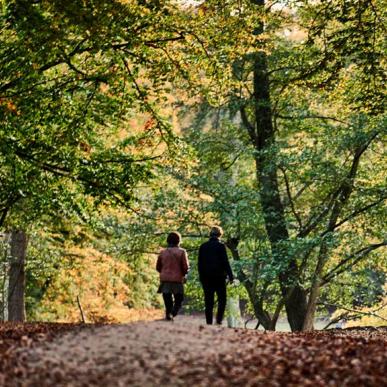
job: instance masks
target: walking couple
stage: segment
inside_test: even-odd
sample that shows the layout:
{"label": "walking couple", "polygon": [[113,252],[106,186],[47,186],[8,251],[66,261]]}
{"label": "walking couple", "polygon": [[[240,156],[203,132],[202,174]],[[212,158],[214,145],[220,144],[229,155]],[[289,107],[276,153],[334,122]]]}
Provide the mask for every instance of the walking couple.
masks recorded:
{"label": "walking couple", "polygon": [[[232,284],[233,280],[233,274],[228,259],[225,244],[220,239],[223,233],[222,228],[215,226],[211,228],[209,240],[200,246],[198,260],[198,272],[204,295],[206,320],[207,324],[213,324],[213,311],[215,294],[217,295],[218,305],[216,317],[216,323],[221,325],[224,315],[227,295],[226,290],[226,277]],[[167,240],[168,247],[162,250],[158,257],[156,268],[160,275],[160,286],[158,292],[162,293],[165,305],[166,315],[166,320],[173,320],[181,307],[184,297],[184,285],[189,268],[189,263],[186,250],[180,247],[181,237],[178,232],[173,232],[168,235]]]}

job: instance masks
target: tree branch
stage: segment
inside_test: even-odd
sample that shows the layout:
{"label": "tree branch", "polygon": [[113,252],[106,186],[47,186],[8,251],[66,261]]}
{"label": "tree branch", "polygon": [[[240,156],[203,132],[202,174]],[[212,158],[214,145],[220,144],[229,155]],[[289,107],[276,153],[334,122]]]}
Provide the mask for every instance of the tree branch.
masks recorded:
{"label": "tree branch", "polygon": [[286,116],[278,114],[275,114],[275,117],[288,120],[295,120],[312,119],[331,120],[337,122],[347,125],[348,125],[348,123],[334,117],[325,116],[317,115],[299,116],[292,117],[294,116]]}
{"label": "tree branch", "polygon": [[[368,246],[362,248],[341,261],[331,270],[322,278],[321,286],[328,284],[331,280],[344,272],[348,270],[349,267],[352,267],[357,264],[360,260],[364,258],[371,252],[382,247],[387,245],[387,240],[376,244],[372,244]],[[352,263],[344,267],[349,261],[354,260]]]}
{"label": "tree branch", "polygon": [[331,213],[326,230],[320,235],[323,236],[332,231],[337,227],[336,224],[337,220],[340,215],[342,210],[346,204],[353,190],[354,183],[361,157],[368,148],[371,143],[378,135],[380,131],[375,131],[363,145],[357,147],[353,156],[351,166],[346,177],[344,177],[341,183],[335,192],[328,194],[324,201],[330,198],[329,204],[324,206],[322,211],[315,218],[311,217],[304,227],[304,229],[299,232],[298,237],[305,237],[316,227],[327,214],[331,211]]}
{"label": "tree branch", "polygon": [[9,207],[6,207],[1,210],[0,225],[0,227],[2,227],[4,223],[9,211]]}
{"label": "tree branch", "polygon": [[240,109],[240,111],[242,122],[244,126],[247,130],[251,139],[251,140],[254,144],[256,141],[257,135],[256,135],[254,126],[249,120],[247,116],[246,109],[243,105]]}
{"label": "tree branch", "polygon": [[377,201],[370,204],[355,211],[348,216],[343,219],[339,222],[335,224],[333,229],[335,229],[339,227],[350,220],[363,213],[373,207],[376,206],[381,203],[387,199],[387,197],[383,197],[378,200]]}
{"label": "tree branch", "polygon": [[241,151],[227,164],[223,163],[221,165],[222,170],[225,171],[232,167],[243,153],[245,152]]}
{"label": "tree branch", "polygon": [[[321,204],[322,209],[320,213],[316,215],[316,214],[312,215],[306,223],[303,229],[301,229],[297,236],[299,238],[303,238],[305,237],[316,228],[316,226],[320,224],[320,223],[329,212],[334,204],[335,197],[339,194],[338,189],[336,192],[328,194]],[[329,203],[325,204],[324,203],[328,202]]]}
{"label": "tree branch", "polygon": [[292,212],[296,219],[300,229],[301,231],[303,228],[302,221],[300,217],[295,208],[294,201],[291,194],[289,181],[287,176],[286,171],[283,167],[280,166],[279,168],[283,174],[285,183],[288,200],[291,208]]}
{"label": "tree branch", "polygon": [[[382,303],[382,305],[376,309],[372,311],[367,312],[359,310],[347,308],[348,307],[339,306],[326,303],[321,303],[322,305],[327,306],[334,306],[345,311],[342,314],[337,317],[323,328],[324,330],[335,323],[341,321],[339,320],[344,320],[349,321],[347,320],[358,318],[362,316],[370,316],[375,317],[387,322],[387,319],[375,313],[378,311],[384,308],[387,304],[387,303]],[[352,314],[349,313],[354,313]]]}
{"label": "tree branch", "polygon": [[350,170],[346,178],[342,182],[339,188],[339,193],[337,197],[336,201],[332,209],[331,215],[326,230],[323,234],[325,234],[334,230],[337,220],[340,215],[342,210],[348,201],[353,191],[354,183],[355,179],[358,169],[361,157],[367,149],[371,143],[377,136],[379,133],[379,131],[375,131],[365,143],[357,148],[354,155]]}

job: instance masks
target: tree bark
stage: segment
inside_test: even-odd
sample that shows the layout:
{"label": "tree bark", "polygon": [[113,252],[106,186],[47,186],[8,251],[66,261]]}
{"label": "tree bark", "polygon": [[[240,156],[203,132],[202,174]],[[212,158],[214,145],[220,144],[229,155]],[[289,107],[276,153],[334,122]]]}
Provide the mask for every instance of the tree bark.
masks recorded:
{"label": "tree bark", "polygon": [[25,287],[25,261],[27,245],[27,234],[23,231],[13,231],[11,235],[11,263],[9,273],[8,302],[8,320],[12,321],[25,322],[25,301],[24,297]]}
{"label": "tree bark", "polygon": [[306,312],[302,330],[305,331],[310,331],[314,330],[314,320],[317,303],[320,291],[321,283],[321,274],[327,259],[328,250],[326,245],[324,242],[321,246],[317,264],[313,278],[308,300]]}
{"label": "tree bark", "polygon": [[[285,307],[290,326],[293,332],[302,330],[306,311],[306,294],[303,288],[298,284],[299,274],[297,263],[294,257],[286,257],[280,243],[289,239],[284,208],[281,198],[277,173],[278,168],[276,164],[276,152],[273,146],[275,142],[275,133],[272,120],[272,116],[267,57],[265,51],[257,51],[254,56],[253,70],[254,104],[255,126],[252,138],[255,142],[257,179],[259,183],[260,202],[262,207],[266,230],[271,246],[273,256],[278,260],[288,260],[279,274],[281,291],[285,301]],[[255,30],[255,34],[261,34],[265,31],[263,23],[259,23]],[[264,0],[252,0],[257,5],[264,6]]]}

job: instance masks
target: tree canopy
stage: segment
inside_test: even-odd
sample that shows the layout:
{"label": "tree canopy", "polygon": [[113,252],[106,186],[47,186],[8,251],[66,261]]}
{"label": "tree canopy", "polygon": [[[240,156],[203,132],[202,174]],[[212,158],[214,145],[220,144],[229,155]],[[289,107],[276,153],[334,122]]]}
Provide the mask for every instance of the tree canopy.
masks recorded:
{"label": "tree canopy", "polygon": [[[322,307],[354,305],[357,289],[374,274],[386,271],[383,250],[386,244],[384,225],[386,192],[382,142],[385,131],[384,96],[385,70],[384,54],[385,12],[382,1],[294,1],[272,2],[262,0],[206,1],[191,6],[170,1],[104,1],[83,2],[41,1],[15,1],[2,2],[0,49],[0,166],[0,227],[7,228],[58,223],[58,219],[88,223],[107,240],[98,244],[101,251],[112,252],[108,242],[114,240],[116,258],[131,261],[155,252],[170,229],[181,230],[194,262],[197,248],[213,222],[225,227],[227,246],[242,284],[240,291],[247,296],[256,317],[266,329],[274,329],[280,313],[285,309],[292,330],[312,330],[315,311]],[[197,284],[192,273],[192,298],[196,297]]]}

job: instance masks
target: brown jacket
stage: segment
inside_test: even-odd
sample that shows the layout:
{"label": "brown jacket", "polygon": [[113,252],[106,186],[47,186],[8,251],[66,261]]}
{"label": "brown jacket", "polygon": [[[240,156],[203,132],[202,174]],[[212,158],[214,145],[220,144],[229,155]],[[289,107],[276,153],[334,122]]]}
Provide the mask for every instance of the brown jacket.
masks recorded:
{"label": "brown jacket", "polygon": [[156,269],[160,274],[160,281],[167,282],[171,282],[184,283],[184,277],[187,273],[189,268],[188,256],[185,250],[179,247],[170,247],[161,251],[159,255],[157,260]]}

